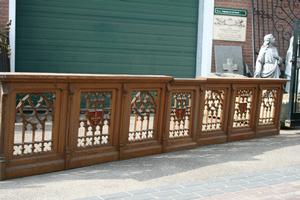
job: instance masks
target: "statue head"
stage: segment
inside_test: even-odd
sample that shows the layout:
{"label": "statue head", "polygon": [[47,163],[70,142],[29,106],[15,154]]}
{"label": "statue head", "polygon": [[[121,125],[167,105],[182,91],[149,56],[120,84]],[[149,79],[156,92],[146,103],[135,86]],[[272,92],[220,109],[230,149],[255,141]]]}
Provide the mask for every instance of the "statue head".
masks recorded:
{"label": "statue head", "polygon": [[267,34],[269,35],[265,35],[264,38],[264,46],[269,46],[267,45],[273,44],[271,45],[275,44],[275,37],[271,34]]}

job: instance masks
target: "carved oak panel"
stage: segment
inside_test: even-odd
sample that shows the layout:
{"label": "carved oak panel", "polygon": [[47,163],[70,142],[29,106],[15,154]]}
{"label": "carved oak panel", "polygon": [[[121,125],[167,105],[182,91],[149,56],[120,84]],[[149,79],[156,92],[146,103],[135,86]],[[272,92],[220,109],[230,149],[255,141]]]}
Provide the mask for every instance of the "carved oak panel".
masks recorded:
{"label": "carved oak panel", "polygon": [[129,142],[133,142],[152,139],[156,136],[154,136],[155,131],[154,128],[155,124],[154,124],[157,111],[157,94],[158,94],[156,90],[146,90],[144,91],[133,91],[131,94],[131,103],[130,120],[128,140]]}
{"label": "carved oak panel", "polygon": [[53,144],[52,132],[53,124],[54,112],[55,94],[53,93],[18,93],[16,96],[16,107],[14,131],[13,156],[21,156],[34,154],[53,151]]}
{"label": "carved oak panel", "polygon": [[169,138],[176,138],[185,137],[190,135],[190,130],[192,102],[192,93],[190,92],[173,92],[171,98],[171,104],[170,119],[169,134]]}
{"label": "carved oak panel", "polygon": [[251,116],[251,112],[253,101],[253,90],[251,89],[239,89],[234,99],[235,99],[234,105],[234,109],[233,124],[232,123],[233,128],[250,127]]}
{"label": "carved oak panel", "polygon": [[222,129],[224,125],[223,123],[224,113],[225,93],[226,92],[222,89],[211,89],[205,91],[204,109],[203,114],[202,126],[202,130],[203,132],[208,131],[222,130]]}
{"label": "carved oak panel", "polygon": [[275,89],[263,89],[261,93],[261,101],[259,119],[259,125],[274,125],[275,123],[275,119],[276,115],[275,110],[276,112],[276,103],[278,96],[278,91]]}
{"label": "carved oak panel", "polygon": [[80,113],[79,124],[77,140],[77,147],[84,148],[84,147],[99,146],[108,145],[111,141],[110,131],[111,111],[112,92],[108,91],[99,91],[95,92],[81,92]]}

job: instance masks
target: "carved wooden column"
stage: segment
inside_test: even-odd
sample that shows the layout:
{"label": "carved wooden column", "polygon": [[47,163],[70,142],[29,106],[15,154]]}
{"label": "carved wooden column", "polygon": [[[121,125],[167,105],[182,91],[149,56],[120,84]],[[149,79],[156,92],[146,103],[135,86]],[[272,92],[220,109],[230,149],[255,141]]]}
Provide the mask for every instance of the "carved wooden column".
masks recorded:
{"label": "carved wooden column", "polygon": [[1,125],[0,134],[0,180],[4,180],[5,178],[5,172],[6,158],[4,154],[5,152],[5,134],[8,134],[5,132],[6,128],[5,123],[6,125],[5,115],[7,111],[7,106],[6,106],[8,91],[6,85],[1,84],[0,87],[0,127]]}

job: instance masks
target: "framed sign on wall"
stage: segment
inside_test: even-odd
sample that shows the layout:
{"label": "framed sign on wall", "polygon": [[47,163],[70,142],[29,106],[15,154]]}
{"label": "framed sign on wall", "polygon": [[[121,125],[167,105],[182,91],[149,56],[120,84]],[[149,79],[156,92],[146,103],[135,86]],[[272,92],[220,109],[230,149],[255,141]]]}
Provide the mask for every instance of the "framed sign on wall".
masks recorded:
{"label": "framed sign on wall", "polygon": [[216,7],[214,10],[214,32],[213,39],[216,40],[232,41],[245,42],[246,40],[247,18],[248,13],[247,10],[243,9],[224,8]]}

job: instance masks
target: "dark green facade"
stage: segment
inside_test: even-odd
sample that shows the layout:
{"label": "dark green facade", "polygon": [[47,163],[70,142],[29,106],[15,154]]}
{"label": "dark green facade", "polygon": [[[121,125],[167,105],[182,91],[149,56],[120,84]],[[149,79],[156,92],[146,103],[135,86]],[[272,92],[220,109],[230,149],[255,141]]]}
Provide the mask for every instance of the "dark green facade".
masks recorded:
{"label": "dark green facade", "polygon": [[133,74],[161,74],[179,77],[195,77],[198,13],[198,0],[79,0],[21,0],[17,2],[16,43],[16,72],[52,72]]}

